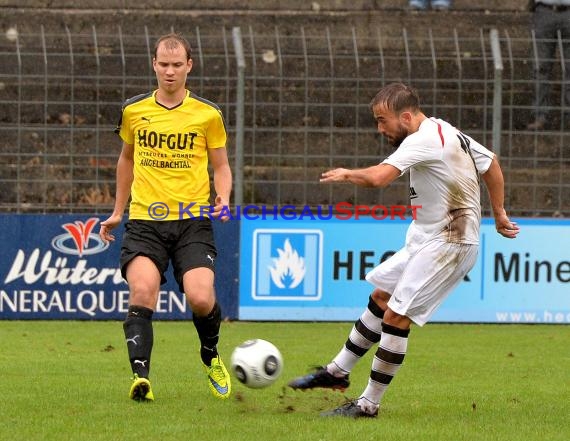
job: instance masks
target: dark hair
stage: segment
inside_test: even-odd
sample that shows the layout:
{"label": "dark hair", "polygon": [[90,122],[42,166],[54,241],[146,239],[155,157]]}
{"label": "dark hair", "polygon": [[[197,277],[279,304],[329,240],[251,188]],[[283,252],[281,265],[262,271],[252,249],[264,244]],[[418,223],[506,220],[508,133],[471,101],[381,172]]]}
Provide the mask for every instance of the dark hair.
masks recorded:
{"label": "dark hair", "polygon": [[383,105],[387,109],[398,115],[405,110],[409,110],[415,113],[416,112],[420,111],[419,97],[416,91],[410,87],[402,83],[391,83],[382,88],[371,101],[370,106],[371,110],[375,106],[379,104]]}
{"label": "dark hair", "polygon": [[177,33],[169,33],[158,38],[155,44],[154,49],[154,58],[158,57],[157,56],[157,50],[160,44],[164,42],[167,49],[173,49],[181,45],[183,46],[186,51],[188,61],[191,57],[191,48],[190,44],[181,34]]}

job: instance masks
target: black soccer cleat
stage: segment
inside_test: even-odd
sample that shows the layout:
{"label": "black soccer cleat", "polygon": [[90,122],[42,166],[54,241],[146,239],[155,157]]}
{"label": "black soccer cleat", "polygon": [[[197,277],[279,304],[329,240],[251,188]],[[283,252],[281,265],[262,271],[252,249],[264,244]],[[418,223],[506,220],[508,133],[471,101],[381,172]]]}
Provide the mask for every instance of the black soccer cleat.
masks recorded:
{"label": "black soccer cleat", "polygon": [[372,418],[377,417],[378,413],[378,409],[372,414],[365,411],[358,405],[356,400],[347,403],[335,409],[328,411],[322,412],[320,415],[324,417],[336,416],[354,418]]}
{"label": "black soccer cleat", "polygon": [[348,375],[341,377],[336,377],[328,372],[325,367],[316,367],[315,372],[295,379],[288,383],[288,386],[296,390],[299,389],[304,390],[316,388],[324,388],[342,391],[349,387],[350,383]]}

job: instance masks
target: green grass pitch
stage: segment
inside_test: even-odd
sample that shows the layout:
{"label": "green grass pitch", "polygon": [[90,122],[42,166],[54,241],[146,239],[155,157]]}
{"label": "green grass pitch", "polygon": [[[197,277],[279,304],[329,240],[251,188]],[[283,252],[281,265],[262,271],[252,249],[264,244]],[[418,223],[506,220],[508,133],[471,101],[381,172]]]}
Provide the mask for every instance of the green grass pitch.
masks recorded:
{"label": "green grass pitch", "polygon": [[220,351],[228,367],[232,348],[248,338],[263,338],[273,342],[282,352],[285,361],[284,372],[274,385],[262,390],[248,389],[233,379],[233,397],[226,401],[217,400],[209,394],[205,376],[199,361],[196,333],[191,322],[155,322],[155,344],[152,362],[151,379],[156,400],[150,404],[133,402],[126,397],[131,382],[121,322],[29,321],[0,321],[0,440],[161,440],[246,441],[426,440],[475,441],[508,440],[567,441],[570,437],[570,349],[570,327],[554,325],[456,325],[430,324],[412,329],[407,359],[385,396],[378,419],[352,420],[319,417],[320,413],[359,395],[366,383],[373,351],[368,353],[351,375],[352,385],[344,394],[325,390],[301,392],[286,388],[287,380],[307,372],[311,365],[326,363],[338,350],[348,334],[352,323],[271,323],[227,322],[222,325]]}

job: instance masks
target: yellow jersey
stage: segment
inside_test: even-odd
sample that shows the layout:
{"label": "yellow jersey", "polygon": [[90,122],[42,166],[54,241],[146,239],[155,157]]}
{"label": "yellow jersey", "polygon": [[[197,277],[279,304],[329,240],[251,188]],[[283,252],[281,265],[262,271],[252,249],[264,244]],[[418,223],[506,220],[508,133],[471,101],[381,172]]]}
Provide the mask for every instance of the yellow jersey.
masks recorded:
{"label": "yellow jersey", "polygon": [[128,219],[164,220],[176,220],[197,217],[206,213],[202,207],[210,206],[210,179],[208,171],[208,149],[226,147],[227,136],[224,119],[220,110],[215,104],[195,95],[189,91],[181,104],[169,109],[156,102],[156,91],[132,97],[124,103],[121,118],[115,131],[124,142],[134,146],[134,178],[131,188],[131,200]]}

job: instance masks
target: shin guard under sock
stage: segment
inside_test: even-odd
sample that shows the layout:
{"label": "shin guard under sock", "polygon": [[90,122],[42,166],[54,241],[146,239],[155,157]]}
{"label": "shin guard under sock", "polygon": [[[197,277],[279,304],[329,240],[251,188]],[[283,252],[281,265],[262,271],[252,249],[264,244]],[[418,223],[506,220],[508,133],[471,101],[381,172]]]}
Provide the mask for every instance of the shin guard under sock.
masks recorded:
{"label": "shin guard under sock", "polygon": [[127,316],[123,325],[132,372],[140,377],[148,378],[150,370],[150,362],[153,343],[152,310],[145,307],[134,305],[130,305],[128,311]]}
{"label": "shin guard under sock", "polygon": [[221,322],[221,310],[217,302],[216,302],[211,312],[204,317],[193,315],[193,321],[198,334],[201,346],[200,351],[202,362],[207,366],[211,366],[211,360],[218,355],[217,348],[217,344],[219,340],[219,333]]}

